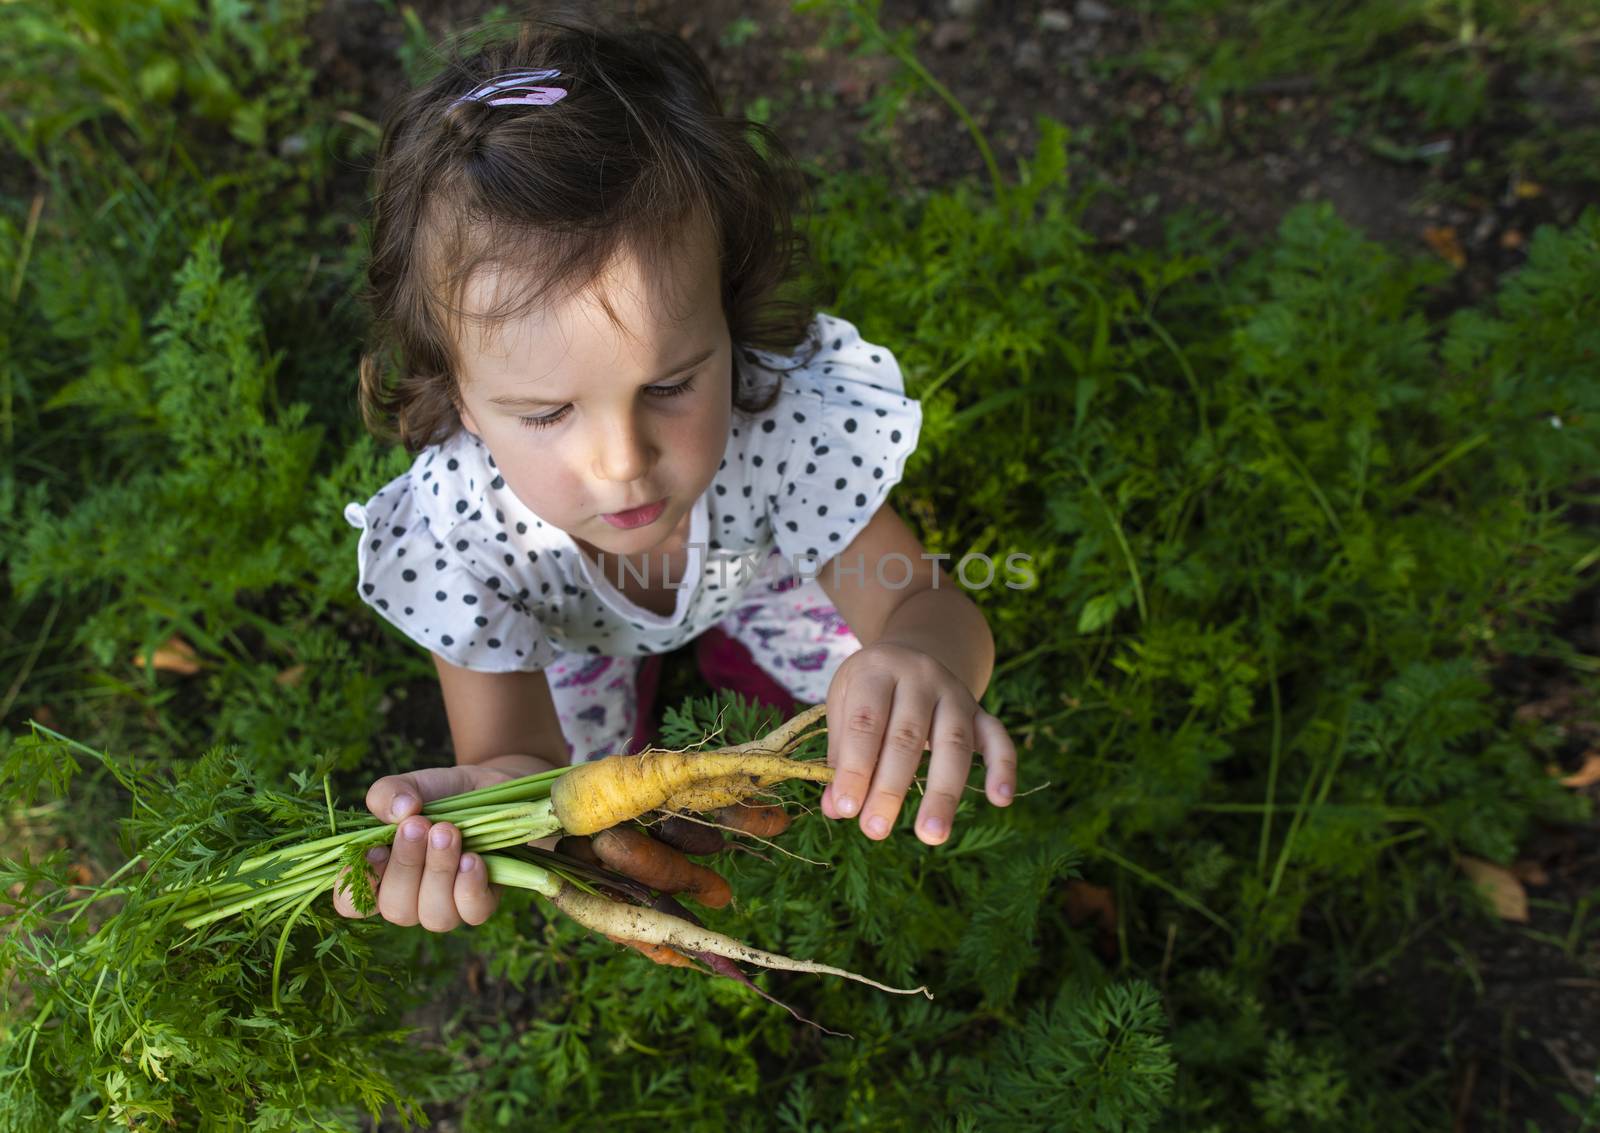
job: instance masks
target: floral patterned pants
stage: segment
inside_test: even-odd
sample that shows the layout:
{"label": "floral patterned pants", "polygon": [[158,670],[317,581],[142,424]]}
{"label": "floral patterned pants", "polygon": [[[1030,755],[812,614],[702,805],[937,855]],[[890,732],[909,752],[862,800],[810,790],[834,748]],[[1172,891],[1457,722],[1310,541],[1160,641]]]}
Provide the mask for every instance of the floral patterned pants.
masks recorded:
{"label": "floral patterned pants", "polygon": [[[775,549],[750,591],[717,628],[745,647],[758,666],[799,702],[822,703],[838,666],[862,645],[815,579],[803,581],[786,568],[781,555]],[[564,653],[545,670],[573,763],[634,750],[639,715],[638,676],[647,658]]]}

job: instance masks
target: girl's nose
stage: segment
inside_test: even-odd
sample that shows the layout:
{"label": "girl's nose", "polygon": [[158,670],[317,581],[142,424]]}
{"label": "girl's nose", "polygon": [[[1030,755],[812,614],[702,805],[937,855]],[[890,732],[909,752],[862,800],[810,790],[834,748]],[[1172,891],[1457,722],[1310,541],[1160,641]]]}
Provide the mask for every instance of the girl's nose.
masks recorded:
{"label": "girl's nose", "polygon": [[625,484],[639,480],[649,471],[654,457],[654,449],[650,438],[637,420],[630,417],[623,417],[603,427],[597,436],[593,470],[597,478]]}

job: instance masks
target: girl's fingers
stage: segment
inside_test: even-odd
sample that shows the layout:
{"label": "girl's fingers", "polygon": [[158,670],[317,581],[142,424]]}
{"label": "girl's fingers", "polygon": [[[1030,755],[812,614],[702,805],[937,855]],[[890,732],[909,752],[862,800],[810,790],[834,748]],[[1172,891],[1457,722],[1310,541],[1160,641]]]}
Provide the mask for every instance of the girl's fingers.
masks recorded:
{"label": "girl's fingers", "polygon": [[418,814],[426,803],[470,790],[484,785],[486,770],[465,765],[427,768],[398,775],[385,776],[373,783],[366,796],[366,805],[375,817],[388,822],[399,822],[412,815]]}
{"label": "girl's fingers", "polygon": [[499,889],[489,885],[486,870],[479,855],[470,852],[460,854],[454,888],[454,903],[462,921],[471,925],[481,925],[496,910],[500,898]]}
{"label": "girl's fingers", "polygon": [[989,803],[998,806],[1009,806],[1015,794],[1018,757],[1015,746],[1001,721],[996,717],[980,709],[976,714],[977,748],[981,751],[986,768],[985,789]]}
{"label": "girl's fingers", "polygon": [[906,793],[919,767],[928,744],[930,723],[935,705],[932,699],[919,695],[915,687],[902,683],[896,688],[881,751],[861,819],[861,828],[868,837],[878,841],[886,838],[892,829]]}
{"label": "girl's fingers", "polygon": [[396,833],[383,885],[378,892],[378,908],[385,920],[397,925],[414,925],[418,923],[418,899],[427,853],[427,840],[430,824],[425,818],[413,817],[400,823]]}
{"label": "girl's fingers", "polygon": [[433,825],[428,834],[420,887],[417,900],[417,921],[428,931],[443,933],[453,930],[463,922],[456,906],[455,894],[461,848],[459,831],[452,824],[442,822]]}
{"label": "girl's fingers", "polygon": [[[377,846],[368,851],[367,855],[369,882],[375,894],[380,888],[381,881],[385,873],[390,854],[387,847]],[[350,918],[360,919],[366,916],[357,910],[343,882],[349,871],[347,870],[341,873],[339,882],[335,886],[334,907],[337,914]]]}
{"label": "girl's fingers", "polygon": [[[460,853],[460,831],[447,822],[430,826],[425,819],[416,818],[400,825],[393,852],[381,846],[368,852],[369,875],[378,899],[377,910],[386,920],[399,925],[420,925],[434,932],[450,931],[462,923],[481,924],[497,909],[500,890],[488,884],[487,872],[479,855]],[[337,887],[334,900],[335,910],[345,917],[360,917],[346,891]]]}
{"label": "girl's fingers", "polygon": [[385,776],[374,782],[367,792],[366,804],[373,815],[383,821],[398,822],[418,813],[426,800],[422,797],[422,791],[413,774]]}
{"label": "girl's fingers", "polygon": [[976,737],[973,719],[948,700],[942,700],[935,709],[930,745],[931,751],[925,791],[917,822],[918,837],[927,845],[939,845],[947,839],[951,831],[958,804],[969,774]]}
{"label": "girl's fingers", "polygon": [[872,783],[874,768],[883,749],[895,693],[895,683],[889,676],[869,673],[841,688],[838,681],[830,690],[827,719],[844,721],[837,731],[831,725],[828,730],[828,764],[836,770],[824,800],[824,813],[832,817],[848,818],[860,813],[865,817],[863,806]]}

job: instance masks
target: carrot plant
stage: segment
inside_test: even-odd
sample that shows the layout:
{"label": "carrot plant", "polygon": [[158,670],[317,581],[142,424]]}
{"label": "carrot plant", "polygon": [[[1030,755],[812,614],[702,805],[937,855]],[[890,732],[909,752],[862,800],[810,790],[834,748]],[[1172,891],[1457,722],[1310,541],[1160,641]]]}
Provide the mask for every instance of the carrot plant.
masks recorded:
{"label": "carrot plant", "polygon": [[[18,1113],[35,1113],[62,1080],[94,1117],[145,1112],[175,1118],[188,1107],[209,1121],[210,1091],[232,1076],[212,1058],[214,1041],[242,1041],[239,1015],[170,1014],[183,987],[212,985],[248,964],[268,986],[251,1018],[283,1023],[286,1002],[310,1004],[338,994],[321,962],[284,974],[295,926],[338,885],[349,885],[357,908],[370,914],[375,902],[363,858],[369,849],[392,842],[397,827],[364,813],[335,810],[326,780],[322,808],[306,792],[312,777],[300,776],[298,794],[222,778],[228,757],[214,751],[199,763],[172,798],[203,809],[176,817],[162,796],[137,791],[134,778],[120,773],[143,813],[131,825],[150,836],[137,854],[97,887],[66,886],[48,865],[8,864],[0,878],[19,902],[8,911],[0,967],[18,980],[31,1002],[5,1047]],[[825,730],[820,704],[752,741],[703,752],[654,750],[565,767],[432,801],[422,813],[460,828],[464,848],[480,855],[493,882],[536,893],[583,926],[671,965],[695,964],[753,986],[735,963],[844,977],[886,991],[904,991],[829,964],[787,958],[706,927],[675,902],[628,877],[526,844],[555,834],[598,835],[658,812],[676,817],[736,806],[790,780],[829,781],[831,768],[792,755]],[[102,1054],[136,1051],[139,1073],[90,1074],[69,1065],[62,1045],[77,1041]],[[76,750],[110,766],[107,757],[40,726],[41,744],[18,749],[36,760],[63,759]],[[347,944],[327,923],[317,925],[316,959]],[[370,1099],[387,1093],[387,1082],[355,1082]]]}

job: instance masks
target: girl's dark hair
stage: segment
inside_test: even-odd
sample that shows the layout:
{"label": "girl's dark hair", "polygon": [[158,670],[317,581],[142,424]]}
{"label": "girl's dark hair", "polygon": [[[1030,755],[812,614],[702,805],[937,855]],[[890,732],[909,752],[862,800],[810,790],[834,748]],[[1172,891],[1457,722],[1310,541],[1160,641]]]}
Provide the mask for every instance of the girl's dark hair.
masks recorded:
{"label": "girl's dark hair", "polygon": [[[581,291],[624,249],[648,265],[661,263],[704,221],[717,238],[723,308],[734,347],[788,352],[804,343],[816,308],[809,295],[779,294],[805,263],[806,243],[791,219],[805,201],[806,184],[779,139],[763,126],[724,112],[707,70],[689,46],[676,36],[640,28],[619,29],[596,17],[546,17],[523,21],[515,38],[454,58],[437,76],[405,97],[389,116],[379,148],[365,300],[372,320],[369,345],[360,365],[360,408],[369,430],[414,452],[450,437],[460,426],[455,334],[462,327],[464,288],[479,270],[505,268],[521,289],[481,318],[491,325],[525,312],[547,295]],[[566,87],[566,96],[552,105],[495,107],[458,98],[508,71],[558,69],[561,74],[538,85]],[[776,383],[761,394],[735,385],[734,407],[752,413],[769,408],[779,394]]]}

